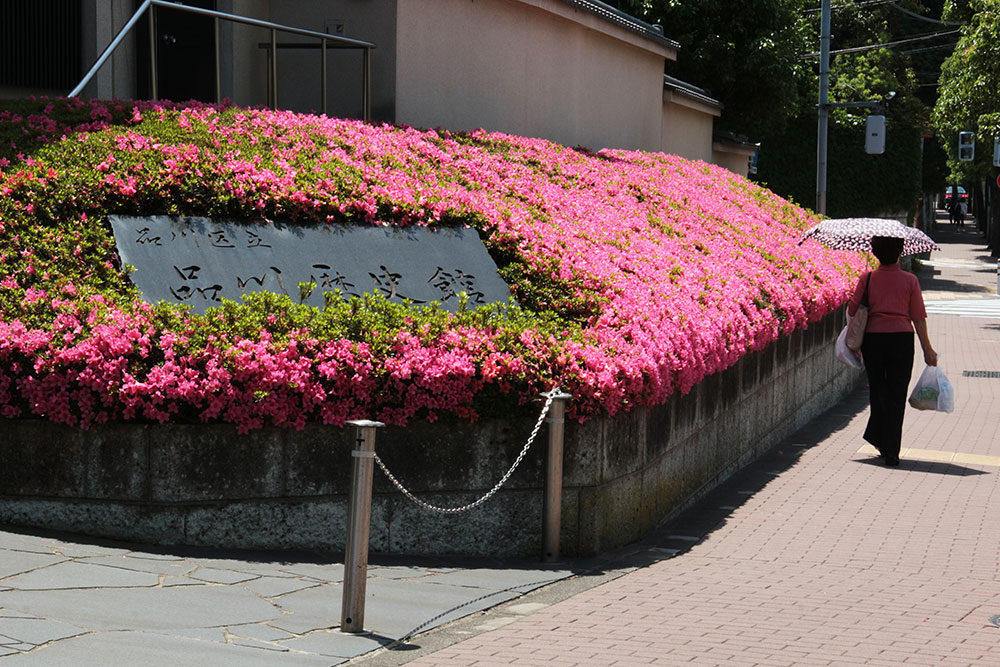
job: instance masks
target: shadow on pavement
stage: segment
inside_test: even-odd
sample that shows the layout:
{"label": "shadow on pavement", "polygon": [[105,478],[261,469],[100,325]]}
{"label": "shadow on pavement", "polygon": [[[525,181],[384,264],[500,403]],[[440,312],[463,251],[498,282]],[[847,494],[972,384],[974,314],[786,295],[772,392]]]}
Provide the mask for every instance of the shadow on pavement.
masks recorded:
{"label": "shadow on pavement", "polygon": [[868,392],[865,383],[859,381],[859,386],[841,401],[772,448],[713,489],[709,490],[666,522],[651,535],[627,548],[632,553],[618,554],[618,562],[635,567],[643,567],[682,554],[715,531],[725,526],[729,516],[783,473],[797,464],[805,451],[825,441],[848,426],[852,419],[868,407]]}
{"label": "shadow on pavement", "polygon": [[[900,461],[899,470],[906,470],[952,476],[970,476],[992,474],[986,471],[971,468],[948,462],[919,460],[902,457]],[[880,458],[872,457],[864,459],[857,459],[856,462],[861,464],[882,467],[885,466]]]}
{"label": "shadow on pavement", "polygon": [[[948,279],[940,278],[941,271],[925,265],[916,272],[922,291],[927,299],[934,292],[943,292],[955,294],[995,294],[995,287],[979,286]],[[970,272],[994,274],[996,269],[983,270],[970,268]]]}
{"label": "shadow on pavement", "polygon": [[[954,230],[947,223],[943,224],[939,223],[934,231],[930,232],[931,237],[940,246],[954,244],[972,245],[976,246],[973,250],[976,256],[967,258],[963,261],[972,261],[995,265],[997,258],[992,253],[984,234],[976,228],[968,226]],[[936,258],[932,252],[931,261]]]}

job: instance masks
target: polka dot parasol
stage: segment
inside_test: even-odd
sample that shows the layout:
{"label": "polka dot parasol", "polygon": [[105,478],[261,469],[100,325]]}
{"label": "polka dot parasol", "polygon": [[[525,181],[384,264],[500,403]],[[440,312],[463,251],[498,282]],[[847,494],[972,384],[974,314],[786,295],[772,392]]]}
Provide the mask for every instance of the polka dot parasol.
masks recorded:
{"label": "polka dot parasol", "polygon": [[871,239],[876,236],[900,238],[904,240],[902,255],[911,255],[941,249],[938,245],[921,230],[907,226],[895,220],[872,218],[845,218],[825,220],[807,230],[803,235],[803,240],[811,238],[833,249],[863,252],[869,252],[871,248]]}

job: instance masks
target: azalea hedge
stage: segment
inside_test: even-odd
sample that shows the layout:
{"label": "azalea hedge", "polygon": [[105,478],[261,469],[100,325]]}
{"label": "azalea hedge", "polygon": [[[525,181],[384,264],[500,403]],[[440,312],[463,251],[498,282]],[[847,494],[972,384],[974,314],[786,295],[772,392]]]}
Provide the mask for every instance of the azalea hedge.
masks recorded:
{"label": "azalea hedge", "polygon": [[[573,394],[569,415],[582,419],[661,402],[842,305],[863,260],[798,238],[816,219],[809,213],[722,168],[669,155],[619,150],[572,149],[541,140],[480,131],[463,133],[374,124],[284,112],[191,104],[53,99],[2,103],[0,112],[0,415],[9,418],[36,416],[83,428],[114,420],[234,423],[241,431],[268,425],[299,427],[311,421],[337,425],[358,417],[395,423],[442,417],[472,419],[536,399],[555,385]],[[477,230],[511,288],[514,301],[451,314],[439,307],[391,303],[373,294],[345,301],[333,294],[319,310],[288,296],[253,294],[198,315],[178,304],[144,304],[117,256],[108,214],[203,216],[262,223],[277,220],[303,225],[467,226]]]}

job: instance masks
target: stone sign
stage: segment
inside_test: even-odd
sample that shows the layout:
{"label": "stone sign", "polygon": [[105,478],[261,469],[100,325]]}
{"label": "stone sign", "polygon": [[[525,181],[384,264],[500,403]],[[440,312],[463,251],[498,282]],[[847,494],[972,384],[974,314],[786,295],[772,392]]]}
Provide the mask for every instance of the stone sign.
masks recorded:
{"label": "stone sign", "polygon": [[435,231],[421,227],[340,226],[300,227],[280,223],[254,224],[192,217],[174,218],[166,216],[136,217],[112,215],[110,219],[121,260],[135,268],[130,277],[150,304],[162,300],[191,305],[197,313],[221,303],[222,298],[239,301],[241,294],[258,291],[286,294],[298,302],[301,283],[315,283],[316,287],[303,303],[323,308],[325,292],[339,290],[343,299],[369,292],[380,293],[396,303],[406,299],[418,305],[436,301],[448,310],[457,310],[461,291],[467,295],[469,308],[492,302],[505,302],[511,297],[507,286],[498,275],[496,266],[474,229],[446,229]]}

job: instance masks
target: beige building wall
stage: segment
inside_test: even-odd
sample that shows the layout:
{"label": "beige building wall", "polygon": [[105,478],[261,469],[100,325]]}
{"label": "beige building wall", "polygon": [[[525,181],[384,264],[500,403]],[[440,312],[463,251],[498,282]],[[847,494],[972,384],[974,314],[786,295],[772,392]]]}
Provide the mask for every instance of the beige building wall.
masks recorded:
{"label": "beige building wall", "polygon": [[713,144],[712,158],[712,162],[742,176],[746,177],[749,172],[749,158],[756,152],[752,148],[735,145],[724,144]]}
{"label": "beige building wall", "polygon": [[713,162],[712,142],[714,118],[722,114],[719,109],[692,99],[674,91],[665,91],[662,95],[662,107],[661,152],[675,154],[686,158]]}
{"label": "beige building wall", "polygon": [[[136,9],[132,0],[84,0],[82,7],[82,18],[83,28],[82,61],[84,72],[88,71],[102,53],[132,16]],[[134,97],[136,72],[135,35],[130,34],[91,80],[83,92],[82,96],[106,99]],[[60,92],[64,95],[71,91]]]}
{"label": "beige building wall", "polygon": [[660,116],[664,60],[675,57],[675,49],[655,43],[556,0],[398,0],[396,55],[396,122],[422,127],[442,127],[459,130],[484,129],[547,139],[570,146],[605,147],[656,150],[660,147]]}

